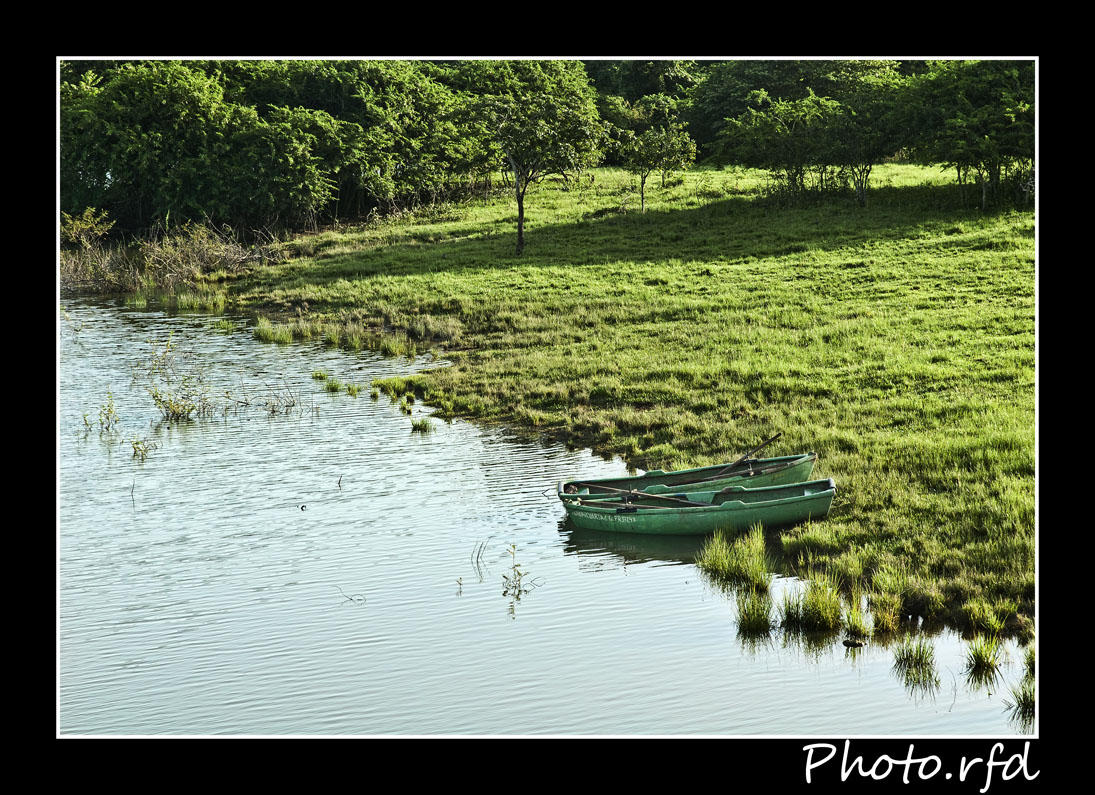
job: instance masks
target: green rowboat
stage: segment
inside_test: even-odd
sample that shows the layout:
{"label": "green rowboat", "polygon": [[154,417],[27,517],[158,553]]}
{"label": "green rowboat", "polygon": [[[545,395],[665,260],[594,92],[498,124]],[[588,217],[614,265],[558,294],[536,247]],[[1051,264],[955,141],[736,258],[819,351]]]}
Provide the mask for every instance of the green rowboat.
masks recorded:
{"label": "green rowboat", "polygon": [[733,485],[717,491],[682,492],[657,494],[633,492],[619,496],[584,495],[563,502],[570,522],[577,528],[606,531],[674,535],[699,535],[721,530],[732,532],[744,530],[758,523],[766,527],[778,527],[824,517],[828,512],[835,494],[835,482],[829,479],[755,488]]}
{"label": "green rowboat", "polygon": [[762,459],[746,459],[728,464],[668,472],[656,470],[637,476],[590,480],[578,480],[559,483],[558,496],[564,502],[593,495],[618,495],[637,491],[650,493],[716,491],[732,485],[740,485],[754,488],[803,482],[809,479],[818,457],[815,452]]}

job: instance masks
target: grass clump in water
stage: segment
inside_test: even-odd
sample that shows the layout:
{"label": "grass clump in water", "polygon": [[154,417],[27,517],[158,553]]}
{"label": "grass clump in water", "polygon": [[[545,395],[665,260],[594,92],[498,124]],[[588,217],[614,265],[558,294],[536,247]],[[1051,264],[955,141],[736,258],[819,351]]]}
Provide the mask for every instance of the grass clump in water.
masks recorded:
{"label": "grass clump in water", "polygon": [[1036,684],[1033,676],[1025,676],[1018,685],[1011,688],[1011,700],[1005,699],[1004,704],[1009,718],[1025,732],[1030,730],[1033,726],[1036,714]]}
{"label": "grass clump in water", "polygon": [[267,318],[261,316],[256,322],[253,332],[254,338],[260,341],[267,342],[272,342],[281,345],[285,345],[290,344],[293,340],[293,335],[292,328],[286,324],[275,324]]}
{"label": "grass clump in water", "polygon": [[893,669],[902,679],[906,686],[916,690],[931,692],[938,688],[940,681],[936,668],[934,646],[923,637],[914,639],[907,638],[894,649],[894,658]]}
{"label": "grass clump in water", "polygon": [[434,429],[432,422],[427,418],[420,418],[411,421],[411,429],[412,433],[431,433]]}
{"label": "grass clump in water", "polygon": [[717,531],[706,543],[696,559],[699,568],[714,577],[727,583],[759,591],[768,591],[770,574],[775,567],[767,553],[763,528],[757,524],[745,534],[732,540],[723,531]]}
{"label": "grass clump in water", "polygon": [[862,609],[854,604],[849,606],[845,609],[843,623],[848,636],[853,639],[862,639],[869,638],[872,633]]}
{"label": "grass clump in water", "polygon": [[781,625],[785,630],[809,632],[830,632],[840,629],[843,625],[844,610],[840,595],[833,582],[823,574],[816,574],[806,584],[805,589],[798,593],[785,593],[781,608]]}
{"label": "grass clump in water", "polygon": [[998,636],[979,634],[972,639],[967,648],[965,670],[968,682],[977,686],[990,686],[995,683],[999,675],[999,666],[1002,650]]}
{"label": "grass clump in water", "polygon": [[897,631],[901,618],[902,601],[900,595],[884,592],[871,593],[868,598],[868,603],[873,623],[874,631],[881,633],[891,633]]}
{"label": "grass clump in water", "polygon": [[337,378],[329,377],[325,380],[324,387],[328,393],[338,393],[342,391],[344,385]]}
{"label": "grass clump in water", "polygon": [[773,625],[771,617],[773,606],[773,599],[768,589],[760,590],[748,588],[741,588],[736,595],[739,632],[744,635],[762,635],[768,633]]}

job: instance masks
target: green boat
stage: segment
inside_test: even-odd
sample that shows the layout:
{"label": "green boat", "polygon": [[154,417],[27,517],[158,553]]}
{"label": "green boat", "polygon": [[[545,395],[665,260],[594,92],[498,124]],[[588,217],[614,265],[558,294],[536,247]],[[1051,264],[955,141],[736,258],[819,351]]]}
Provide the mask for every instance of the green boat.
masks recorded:
{"label": "green boat", "polygon": [[778,527],[824,517],[830,509],[835,493],[835,481],[829,479],[755,488],[733,485],[717,491],[682,492],[657,494],[634,492],[616,496],[585,495],[563,503],[571,523],[577,528],[607,531],[672,535],[699,535],[721,530],[731,532],[745,530],[758,523],[766,527]]}
{"label": "green boat", "polygon": [[634,492],[650,493],[716,491],[732,485],[739,485],[755,488],[803,482],[809,479],[818,457],[815,452],[761,459],[745,459],[732,463],[699,468],[666,472],[657,469],[638,476],[561,482],[558,487],[558,496],[564,502],[593,495],[611,496]]}

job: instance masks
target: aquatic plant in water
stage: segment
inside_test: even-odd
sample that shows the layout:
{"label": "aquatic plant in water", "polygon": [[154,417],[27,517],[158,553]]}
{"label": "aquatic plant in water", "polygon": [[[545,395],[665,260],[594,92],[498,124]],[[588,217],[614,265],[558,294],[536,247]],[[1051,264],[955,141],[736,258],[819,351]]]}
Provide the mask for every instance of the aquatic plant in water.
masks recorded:
{"label": "aquatic plant in water", "polygon": [[1019,726],[1020,730],[1026,732],[1032,728],[1036,714],[1036,685],[1033,676],[1028,675],[1016,686],[1011,689],[1011,699],[1005,699],[1004,704],[1010,720]]}
{"label": "aquatic plant in water", "polygon": [[938,689],[940,681],[935,665],[935,656],[934,647],[924,638],[920,637],[915,640],[907,639],[895,648],[893,669],[902,679],[906,687],[915,692],[933,693]]}
{"label": "aquatic plant in water", "polygon": [[1001,649],[998,635],[983,635],[979,634],[968,644],[966,659],[966,672],[967,682],[976,686],[983,686],[988,687],[994,684],[999,676],[998,666],[1000,661]]}
{"label": "aquatic plant in water", "polygon": [[543,583],[542,578],[530,578],[528,572],[522,569],[516,561],[516,544],[511,544],[508,551],[511,556],[511,562],[510,569],[502,574],[504,587],[503,595],[519,601],[521,597]]}
{"label": "aquatic plant in water", "polygon": [[737,592],[736,597],[739,633],[746,635],[762,635],[768,633],[772,627],[771,613],[773,606],[772,596],[768,590],[749,589],[743,588]]}

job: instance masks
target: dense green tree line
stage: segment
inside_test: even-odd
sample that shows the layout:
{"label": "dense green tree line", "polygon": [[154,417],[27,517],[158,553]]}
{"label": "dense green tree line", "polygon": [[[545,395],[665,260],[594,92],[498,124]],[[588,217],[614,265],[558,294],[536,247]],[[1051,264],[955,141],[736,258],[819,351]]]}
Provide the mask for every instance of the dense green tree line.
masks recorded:
{"label": "dense green tree line", "polygon": [[443,198],[504,181],[519,203],[519,250],[526,189],[548,173],[571,175],[603,161],[625,166],[641,177],[687,167],[696,157],[769,169],[787,195],[846,185],[864,202],[872,165],[897,154],[954,170],[958,184],[975,187],[982,206],[1028,194],[1034,154],[1034,61],[483,61],[196,61],[78,61],[61,63],[60,208],[74,217],[90,207],[108,213],[119,229],[133,231],[196,218],[244,228],[303,228],[340,218],[355,218]]}

